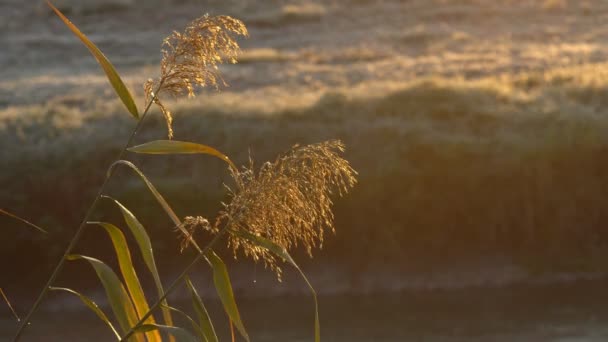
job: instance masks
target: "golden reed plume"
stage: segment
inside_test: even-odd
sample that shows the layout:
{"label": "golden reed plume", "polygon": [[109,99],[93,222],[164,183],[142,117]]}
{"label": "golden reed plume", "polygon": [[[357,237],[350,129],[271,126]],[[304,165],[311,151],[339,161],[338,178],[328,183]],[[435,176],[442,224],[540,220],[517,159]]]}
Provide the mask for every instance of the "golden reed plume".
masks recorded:
{"label": "golden reed plume", "polygon": [[[322,247],[324,231],[328,230],[334,232],[331,195],[343,195],[356,184],[356,172],[340,154],[345,150],[341,141],[334,140],[305,146],[294,146],[290,151],[273,162],[267,162],[255,173],[253,165],[240,171],[233,170],[232,175],[237,187],[230,190],[231,200],[220,213],[214,225],[210,225],[207,220],[201,217],[187,217],[184,221],[184,226],[190,234],[184,237],[182,247],[188,245],[195,227],[199,227],[214,233],[218,232],[220,226],[225,225],[229,232],[237,232],[241,230],[267,239],[288,250],[300,245],[312,256],[312,247]],[[246,255],[256,261],[263,260],[266,266],[272,269],[280,279],[281,270],[274,255],[266,249],[241,238],[236,233],[229,236],[229,245],[235,254],[240,249]]]}
{"label": "golden reed plume", "polygon": [[[226,85],[219,72],[218,65],[225,62],[236,63],[240,48],[234,37],[238,35],[248,36],[248,32],[243,22],[228,16],[210,16],[206,15],[191,22],[182,33],[175,31],[163,41],[160,78],[156,80],[148,80],[144,85],[147,103],[151,99],[156,103],[166,119],[169,139],[173,137],[172,124],[172,114],[162,103],[159,98],[160,93],[166,93],[175,97],[187,94],[189,98],[195,96],[195,86],[200,87]],[[153,91],[158,88],[156,95]]]}

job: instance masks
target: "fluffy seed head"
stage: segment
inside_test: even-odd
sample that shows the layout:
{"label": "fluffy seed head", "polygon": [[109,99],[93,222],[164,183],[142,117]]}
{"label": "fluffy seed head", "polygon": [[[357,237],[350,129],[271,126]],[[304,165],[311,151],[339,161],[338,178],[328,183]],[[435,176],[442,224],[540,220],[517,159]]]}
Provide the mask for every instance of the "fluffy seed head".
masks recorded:
{"label": "fluffy seed head", "polygon": [[[242,230],[270,240],[289,251],[297,246],[302,246],[311,257],[313,247],[322,247],[324,231],[328,230],[334,232],[331,195],[344,195],[356,182],[356,173],[345,159],[339,155],[345,150],[343,144],[339,141],[334,140],[306,146],[295,146],[286,154],[271,162],[267,162],[256,173],[252,165],[240,171],[233,171],[232,175],[237,185],[231,192],[231,201],[224,208],[217,220],[215,226],[226,225],[230,232]],[[256,261],[263,260],[266,265],[276,272],[280,280],[281,271],[275,256],[265,249],[239,237],[232,233],[229,238],[229,245],[235,254],[239,250]]]}
{"label": "fluffy seed head", "polygon": [[189,245],[193,241],[195,232],[197,228],[200,228],[201,230],[208,231],[212,233],[217,233],[217,229],[209,223],[207,219],[201,216],[186,216],[182,222],[181,226],[176,227],[175,231],[181,236],[180,251],[183,252]]}
{"label": "fluffy seed head", "polygon": [[[159,106],[165,117],[169,130],[169,139],[172,135],[171,124],[171,114],[160,102],[159,95],[163,93],[169,94],[175,97],[182,95],[194,96],[196,87],[214,86],[225,85],[218,69],[218,64],[226,62],[235,63],[240,50],[239,46],[235,39],[238,35],[247,36],[248,32],[245,26],[240,20],[227,16],[210,16],[206,15],[191,22],[182,33],[175,31],[163,41],[160,78],[156,80],[148,80],[144,85],[147,103],[151,98]],[[158,89],[155,95],[154,90]]]}

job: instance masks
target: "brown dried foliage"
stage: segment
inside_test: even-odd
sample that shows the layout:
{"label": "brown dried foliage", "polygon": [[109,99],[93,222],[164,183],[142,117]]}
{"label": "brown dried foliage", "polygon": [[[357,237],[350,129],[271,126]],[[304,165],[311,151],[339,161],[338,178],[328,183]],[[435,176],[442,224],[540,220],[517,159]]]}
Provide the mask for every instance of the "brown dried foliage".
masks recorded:
{"label": "brown dried foliage", "polygon": [[[240,20],[227,16],[210,16],[206,15],[191,22],[182,33],[175,31],[163,41],[160,78],[156,80],[148,80],[144,85],[147,103],[152,98],[154,103],[158,105],[167,122],[169,139],[173,136],[171,127],[172,115],[161,102],[158,96],[162,93],[166,93],[175,97],[187,94],[189,98],[195,96],[194,88],[199,87],[226,85],[219,72],[218,65],[225,62],[236,63],[240,48],[234,36],[248,36],[248,32],[245,26]],[[156,94],[153,92],[158,89]]]}

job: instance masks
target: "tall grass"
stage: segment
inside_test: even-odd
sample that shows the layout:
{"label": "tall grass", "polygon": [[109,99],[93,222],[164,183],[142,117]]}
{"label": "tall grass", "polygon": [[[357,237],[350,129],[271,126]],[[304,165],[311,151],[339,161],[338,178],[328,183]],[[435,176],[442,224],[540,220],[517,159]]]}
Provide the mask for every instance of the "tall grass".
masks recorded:
{"label": "tall grass", "polygon": [[[230,157],[239,165],[249,159],[248,147],[257,159],[270,159],[288,145],[338,138],[351,147],[345,154],[360,173],[358,186],[350,196],[336,206],[337,225],[350,232],[325,242],[325,257],[356,265],[354,273],[382,264],[400,267],[404,263],[433,259],[442,262],[489,254],[498,254],[522,263],[543,264],[547,267],[577,270],[601,267],[606,244],[606,234],[601,228],[608,220],[605,210],[608,162],[605,152],[608,147],[606,97],[608,91],[607,64],[597,64],[473,80],[432,78],[397,84],[388,84],[329,92],[306,105],[290,107],[282,103],[302,100],[295,95],[268,109],[245,95],[224,94],[220,97],[205,97],[206,107],[181,102],[175,105],[180,117],[174,124],[174,131],[190,140],[204,135],[206,142],[222,151],[236,151]],[[116,148],[110,141],[109,131],[123,131],[121,117],[109,116],[83,122],[82,131],[56,127],[62,134],[56,141],[46,138],[52,131],[31,121],[6,120],[11,127],[21,127],[34,139],[39,139],[44,148],[24,147],[21,154],[6,152],[6,161],[13,169],[3,171],[4,179],[15,178],[33,165],[41,165],[47,169],[27,180],[5,181],[13,192],[23,190],[22,204],[36,200],[48,203],[60,223],[76,220],[52,201],[51,194],[60,193],[73,207],[78,207],[78,190],[98,183],[102,168]],[[208,217],[221,208],[216,203],[224,199],[225,191],[220,181],[210,177],[224,171],[221,160],[200,163],[181,157],[169,157],[169,165],[152,160],[136,159],[141,167],[176,206],[195,209],[206,201]],[[126,179],[112,190],[120,193],[133,210],[141,203],[139,182]],[[150,139],[166,125],[162,119],[151,118],[139,139]],[[88,139],[96,142],[98,154],[74,152],[72,145]],[[237,116],[226,109],[225,103],[235,103],[240,112]],[[61,164],[67,155],[74,155],[69,167]],[[189,177],[198,180],[194,186],[185,180]],[[163,226],[155,227],[151,219],[151,228],[158,233]],[[183,176],[177,179],[167,179],[170,174]],[[358,254],[350,252],[356,246]]]}
{"label": "tall grass", "polygon": [[[230,322],[245,340],[250,341],[249,335],[241,318],[226,265],[214,250],[224,238],[236,253],[242,251],[256,261],[262,260],[280,276],[280,261],[284,261],[298,270],[312,292],[315,304],[314,339],[320,341],[320,326],[316,294],[312,286],[289,253],[297,245],[304,245],[309,252],[323,242],[323,230],[334,230],[330,196],[337,194],[342,195],[354,186],[356,173],[340,155],[345,148],[337,141],[294,147],[286,154],[256,170],[251,161],[249,167],[239,168],[225,155],[215,148],[193,142],[173,140],[173,114],[164,103],[164,97],[186,95],[193,97],[197,88],[224,84],[217,66],[225,61],[234,62],[240,50],[235,36],[247,36],[247,30],[241,21],[227,16],[204,16],[191,22],[182,33],[176,31],[163,42],[159,78],[145,82],[146,103],[143,112],[139,111],[130,92],[109,60],[88,38],[55,7],[47,1],[52,10],[89,50],[98,62],[128,113],[138,122],[108,169],[97,193],[63,255],[16,332],[14,341],[19,340],[49,291],[59,291],[75,295],[105,323],[119,341],[162,341],[164,333],[170,341],[218,341],[212,321],[188,275],[199,262],[206,261],[212,270],[215,287]],[[211,221],[201,216],[188,216],[182,222],[169,203],[137,166],[126,158],[128,153],[157,155],[200,154],[216,157],[226,164],[232,177],[231,196],[216,219]],[[183,239],[182,248],[193,247],[197,255],[168,286],[164,286],[158,269],[150,235],[136,215],[118,200],[111,197],[108,183],[118,167],[132,169],[173,223],[173,227]],[[56,280],[68,261],[87,263],[93,268],[104,290],[113,315],[113,320],[90,298],[70,288],[55,287]],[[106,232],[119,265],[119,274],[102,260],[74,252],[84,231],[96,228]],[[134,146],[133,142],[153,104],[159,108],[166,122],[169,140],[155,140]],[[179,285],[188,287],[198,320],[194,320],[181,310],[169,305],[168,297]],[[102,199],[111,202],[121,213],[126,231],[114,223],[92,220]],[[155,298],[146,293],[140,279],[141,271],[134,266],[132,250],[137,250],[145,266],[145,272],[152,276],[156,290]],[[174,324],[173,313],[184,315],[193,327],[192,331]],[[199,246],[195,235],[200,228],[213,236],[203,247]],[[34,227],[38,227],[4,210],[0,210],[2,214],[8,215]],[[136,247],[129,245],[125,231],[134,238]]]}

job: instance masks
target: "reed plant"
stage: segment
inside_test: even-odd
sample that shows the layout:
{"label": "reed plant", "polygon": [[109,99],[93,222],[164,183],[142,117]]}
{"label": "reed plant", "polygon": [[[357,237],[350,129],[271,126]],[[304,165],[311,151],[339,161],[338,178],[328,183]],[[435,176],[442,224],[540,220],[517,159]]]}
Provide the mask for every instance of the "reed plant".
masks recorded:
{"label": "reed plant", "polygon": [[[194,142],[173,140],[173,114],[163,100],[167,97],[195,96],[197,89],[204,87],[219,87],[225,84],[217,66],[225,62],[236,63],[240,49],[236,37],[249,35],[245,26],[240,20],[225,16],[204,16],[194,20],[181,32],[176,31],[163,41],[159,77],[145,82],[145,109],[140,112],[129,90],[114,67],[99,49],[50,2],[46,1],[53,11],[90,51],[105,72],[111,85],[129,113],[137,122],[125,144],[109,167],[104,180],[86,214],[49,279],[15,333],[13,341],[18,341],[49,291],[60,291],[77,297],[105,323],[119,341],[194,341],[218,341],[216,331],[202,299],[189,277],[195,265],[205,261],[212,270],[214,285],[230,323],[246,341],[250,339],[238,309],[226,264],[214,250],[224,241],[236,255],[241,253],[257,262],[262,262],[281,277],[281,263],[285,262],[296,269],[310,288],[315,303],[314,340],[320,341],[319,315],[315,290],[289,253],[295,248],[302,246],[311,257],[313,248],[321,247],[325,231],[334,232],[331,197],[343,195],[356,184],[356,173],[341,155],[345,148],[340,141],[334,140],[303,146],[295,146],[272,162],[267,162],[256,168],[253,161],[242,167],[235,165],[228,156],[213,147]],[[226,163],[232,182],[226,185],[229,197],[217,217],[211,220],[199,215],[192,215],[181,219],[146,176],[128,157],[128,153],[155,155],[182,154],[202,154],[218,158]],[[182,241],[181,249],[193,248],[197,255],[168,286],[164,285],[157,267],[150,235],[136,215],[108,192],[107,185],[117,167],[130,168],[143,182],[171,220]],[[86,262],[93,268],[105,293],[113,315],[108,315],[89,297],[70,288],[56,287],[55,282],[67,262]],[[114,270],[103,261],[74,251],[84,231],[98,228],[107,233],[118,262],[119,270]],[[164,117],[167,127],[167,139],[133,145],[134,140],[152,106],[157,106]],[[188,289],[196,319],[189,316],[181,309],[169,304],[167,297],[181,285]],[[112,203],[121,214],[124,222],[114,223],[91,220],[101,201]],[[150,273],[157,293],[153,297],[144,291],[140,277],[141,272]],[[174,314],[185,317],[191,324],[190,330],[175,324]],[[145,270],[137,270],[132,259],[133,252],[143,260]],[[199,246],[196,231],[207,231],[209,239]],[[133,236],[136,246],[129,246],[127,235]],[[21,219],[1,209],[2,214]]]}

